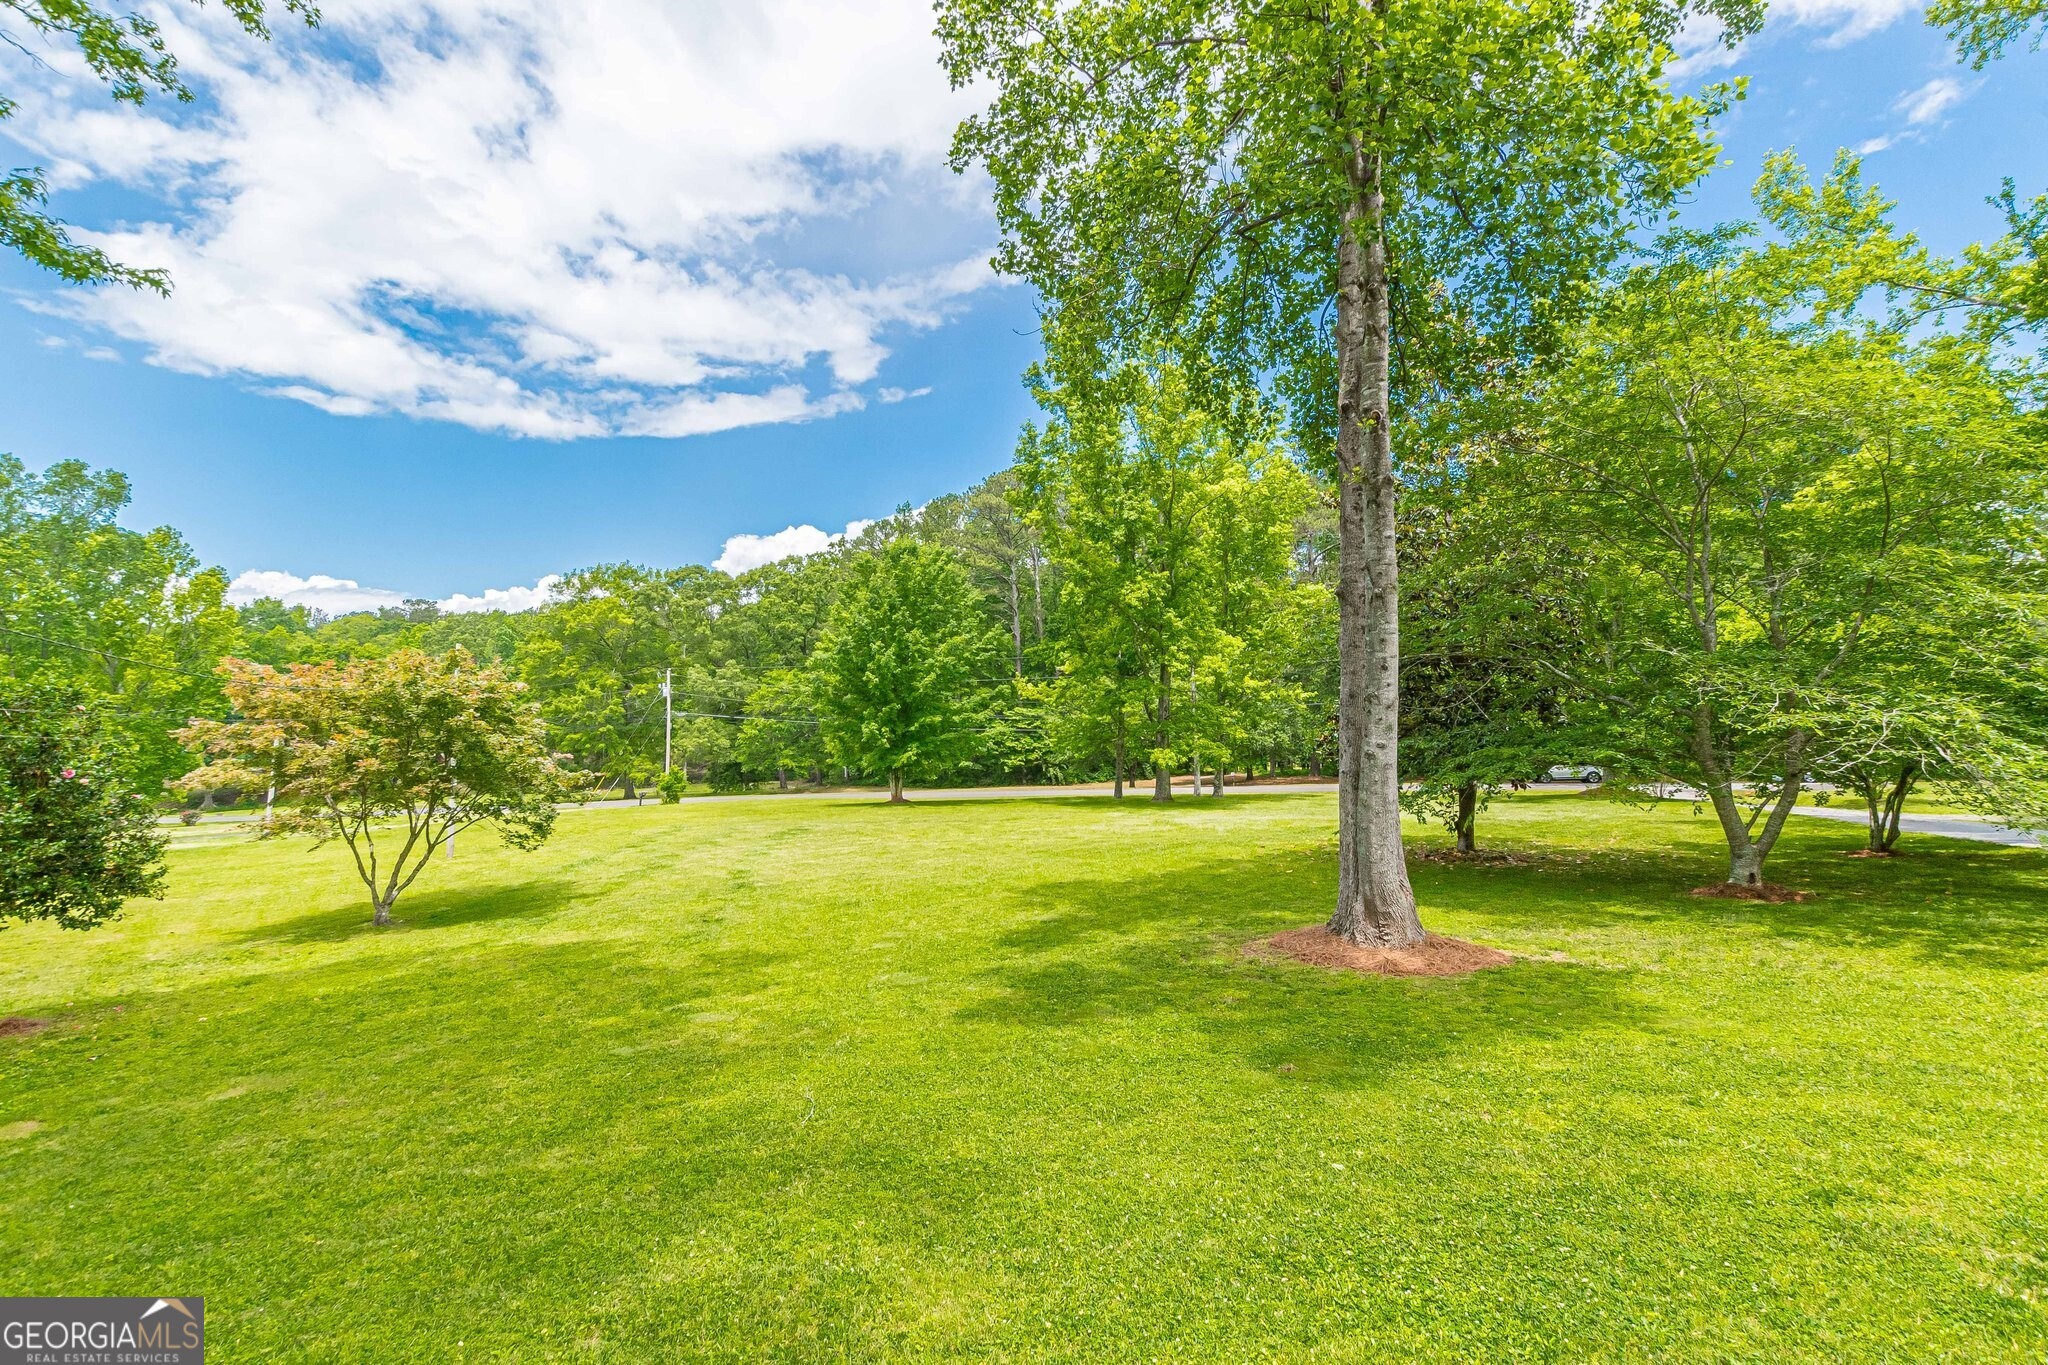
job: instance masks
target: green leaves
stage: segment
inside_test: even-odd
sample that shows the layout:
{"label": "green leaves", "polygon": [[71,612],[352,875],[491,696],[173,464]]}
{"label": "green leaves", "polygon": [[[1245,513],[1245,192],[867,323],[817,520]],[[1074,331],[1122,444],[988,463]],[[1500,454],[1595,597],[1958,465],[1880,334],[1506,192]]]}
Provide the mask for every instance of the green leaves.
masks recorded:
{"label": "green leaves", "polygon": [[[40,37],[71,46],[117,101],[139,105],[154,92],[189,101],[193,95],[180,76],[177,62],[156,23],[139,13],[119,14],[86,0],[0,0],[0,9]],[[171,285],[167,271],[122,265],[95,248],[74,244],[62,223],[44,211],[47,184],[41,169],[30,167],[0,178],[0,243],[74,284],[121,284],[168,296]],[[253,37],[268,39],[265,0],[225,0],[224,5],[237,25]],[[318,8],[308,0],[285,0],[282,7],[311,26],[318,22]],[[0,122],[12,117],[18,106],[0,96]]]}
{"label": "green leaves", "polygon": [[2037,51],[2048,32],[2048,0],[1935,0],[1925,9],[1927,23],[1945,30],[1961,56],[1979,71],[2034,29],[2030,46]]}
{"label": "green leaves", "polygon": [[0,929],[10,920],[50,919],[67,928],[91,928],[117,917],[126,898],[161,895],[163,841],[156,831],[150,800],[132,785],[132,761],[117,731],[108,725],[103,705],[77,685],[60,681],[22,681],[0,678]]}
{"label": "green leaves", "polygon": [[218,569],[203,568],[177,533],[166,526],[142,533],[119,526],[116,519],[129,500],[128,481],[118,473],[92,470],[79,461],[61,461],[31,475],[14,456],[0,456],[0,671],[16,677],[71,682],[104,700],[103,722],[120,732],[127,782],[152,794],[191,765],[167,733],[195,715],[222,714],[224,698],[213,668],[237,643],[236,613],[224,603],[226,578]]}
{"label": "green leaves", "polygon": [[1714,16],[1734,40],[1756,28],[1762,8],[1753,4],[1615,6],[1470,0],[1294,9],[1195,2],[1136,6],[1108,0],[1069,4],[950,0],[938,7],[946,64],[956,83],[987,81],[996,93],[988,112],[961,125],[954,146],[955,165],[984,164],[992,177],[1005,238],[1001,266],[1032,280],[1047,301],[1047,371],[1060,384],[1096,377],[1123,358],[1168,346],[1197,378],[1227,375],[1285,396],[1305,441],[1328,428],[1334,387],[1327,313],[1343,212],[1356,196],[1351,167],[1361,157],[1380,167],[1389,205],[1384,227],[1395,279],[1403,388],[1412,395],[1451,354],[1433,343],[1439,320],[1474,319],[1534,344],[1559,335],[1569,316],[1537,301],[1570,302],[1576,286],[1624,249],[1628,228],[1655,215],[1714,164],[1704,126],[1734,92],[1674,97],[1661,78],[1670,40],[1688,13]]}
{"label": "green leaves", "polygon": [[186,787],[231,785],[254,791],[275,785],[277,807],[264,835],[302,834],[347,842],[383,923],[391,904],[453,835],[482,822],[494,825],[506,843],[521,850],[539,847],[552,829],[555,802],[565,787],[546,743],[545,725],[523,687],[498,667],[480,667],[461,649],[437,658],[416,650],[400,650],[385,658],[295,666],[283,671],[238,660],[227,660],[228,692],[242,718],[231,722],[199,721],[179,736],[212,760],[183,780]]}
{"label": "green leaves", "polygon": [[813,690],[827,744],[838,760],[873,774],[923,775],[942,770],[973,751],[991,670],[1001,667],[1003,656],[966,576],[949,551],[939,546],[898,538],[879,551],[854,559],[812,664]]}
{"label": "green leaves", "polygon": [[1294,523],[1313,497],[1307,477],[1267,439],[1236,440],[1232,428],[1260,425],[1254,416],[1220,420],[1198,402],[1194,387],[1179,367],[1132,365],[1100,384],[1073,393],[1043,392],[1058,419],[1021,442],[1018,469],[1023,506],[1062,573],[1057,639],[1061,674],[1051,701],[1090,723],[1068,727],[1085,760],[1098,760],[1127,734],[1141,735],[1155,762],[1169,764],[1199,751],[1214,760],[1237,750],[1271,715],[1299,701],[1281,678],[1298,621],[1297,596],[1323,594],[1321,587],[1296,589],[1290,582]]}
{"label": "green leaves", "polygon": [[[1857,184],[1850,164],[1819,188],[1779,161],[1759,191],[1767,209],[1789,228],[1787,242],[1747,247],[1740,232],[1684,236],[1619,282],[1529,403],[1521,426],[1541,437],[1523,464],[1530,512],[1570,531],[1583,560],[1574,596],[1587,643],[1571,672],[1604,706],[1609,749],[1645,775],[1680,775],[1725,799],[1747,784],[1765,796],[1806,775],[1923,758],[1938,744],[1921,726],[1949,715],[1948,740],[1960,746],[1996,706],[1989,680],[2026,667],[2024,650],[1986,667],[1965,667],[1970,641],[1994,641],[2001,617],[2042,621],[2044,484],[2021,378],[2001,369],[1983,343],[1940,335],[1909,343],[1903,329],[1850,311],[1868,281],[1928,269],[1910,245],[1887,237],[1881,203]],[[1736,846],[1745,838],[1731,803],[1723,822]]]}

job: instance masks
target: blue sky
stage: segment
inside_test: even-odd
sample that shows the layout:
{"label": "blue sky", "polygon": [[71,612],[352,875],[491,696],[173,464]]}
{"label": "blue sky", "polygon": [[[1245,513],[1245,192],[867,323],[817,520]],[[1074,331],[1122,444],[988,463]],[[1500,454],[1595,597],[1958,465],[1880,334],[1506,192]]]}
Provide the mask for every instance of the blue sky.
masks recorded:
{"label": "blue sky", "polygon": [[[531,585],[546,574],[597,561],[710,562],[737,536],[846,525],[963,486],[1006,463],[1018,424],[1031,414],[1018,377],[1036,351],[1031,295],[979,267],[994,234],[977,185],[943,169],[944,135],[964,105],[934,69],[926,16],[914,0],[693,7],[685,20],[651,0],[598,0],[587,24],[565,0],[330,0],[326,33],[262,53],[178,9],[173,35],[205,97],[190,110],[112,113],[59,71],[31,90],[0,162],[53,167],[60,210],[129,260],[169,264],[180,287],[171,303],[69,292],[10,258],[0,262],[0,444],[36,466],[67,456],[127,471],[136,486],[131,524],[174,524],[211,564],[435,598]],[[1723,125],[1728,161],[1688,211],[1698,222],[1746,214],[1748,188],[1766,151],[1791,146],[1819,169],[1843,146],[1872,148],[1865,168],[1929,244],[1948,251],[1999,230],[1985,197],[2009,174],[2026,194],[2048,189],[2048,55],[2019,53],[1973,74],[1898,0],[1798,0],[1720,73],[1748,76],[1750,96]],[[349,606],[371,595],[308,588],[306,600]]]}

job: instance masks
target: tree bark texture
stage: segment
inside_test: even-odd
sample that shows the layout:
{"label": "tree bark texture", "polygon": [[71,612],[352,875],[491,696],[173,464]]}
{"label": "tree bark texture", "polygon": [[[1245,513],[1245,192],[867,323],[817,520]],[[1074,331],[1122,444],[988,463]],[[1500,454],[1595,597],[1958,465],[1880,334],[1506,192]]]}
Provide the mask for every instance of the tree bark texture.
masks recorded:
{"label": "tree bark texture", "polygon": [[1172,800],[1170,760],[1163,756],[1167,746],[1171,712],[1170,685],[1167,666],[1163,661],[1159,666],[1159,674],[1156,713],[1156,746],[1162,756],[1155,760],[1153,801],[1163,802]]}
{"label": "tree bark texture", "polygon": [[1339,883],[1337,907],[1329,923],[1330,931],[1355,944],[1401,949],[1419,943],[1424,936],[1406,869],[1401,835],[1397,747],[1399,630],[1394,477],[1390,436],[1390,283],[1383,228],[1384,202],[1377,160],[1354,150],[1351,177],[1356,193],[1345,212],[1338,252],[1336,342],[1338,366],[1339,656]]}
{"label": "tree bark texture", "polygon": [[1875,775],[1867,776],[1862,783],[1868,816],[1868,850],[1873,853],[1891,854],[1900,834],[1900,821],[1904,803],[1917,781],[1919,773],[1918,763],[1909,760],[1902,764],[1896,778],[1887,784],[1881,784]]}

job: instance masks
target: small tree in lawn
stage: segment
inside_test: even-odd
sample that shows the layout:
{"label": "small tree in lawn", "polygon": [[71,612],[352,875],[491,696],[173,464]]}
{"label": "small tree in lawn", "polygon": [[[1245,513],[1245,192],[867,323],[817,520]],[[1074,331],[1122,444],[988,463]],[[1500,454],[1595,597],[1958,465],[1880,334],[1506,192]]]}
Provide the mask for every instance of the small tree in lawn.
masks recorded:
{"label": "small tree in lawn", "polygon": [[816,701],[828,747],[840,762],[888,775],[891,802],[902,802],[904,775],[930,772],[960,761],[974,749],[978,684],[995,662],[992,637],[976,594],[950,552],[941,547],[900,540],[853,563],[814,660]]}
{"label": "small tree in lawn", "polygon": [[276,784],[276,813],[263,827],[264,837],[293,834],[346,842],[373,903],[375,924],[389,924],[393,905],[452,836],[481,823],[494,824],[507,845],[530,850],[545,842],[554,821],[553,801],[565,785],[546,745],[545,724],[521,685],[495,666],[481,667],[460,648],[440,657],[407,648],[382,659],[294,666],[285,671],[234,659],[224,663],[229,697],[245,719],[231,722],[198,721],[181,733],[185,742],[202,750],[210,762],[183,780],[188,787],[231,785],[254,791]]}
{"label": "small tree in lawn", "polygon": [[133,760],[82,688],[70,683],[0,680],[0,928],[10,920],[52,920],[66,928],[90,929],[117,917],[125,899],[159,895],[163,878],[162,849],[149,800],[125,778]]}

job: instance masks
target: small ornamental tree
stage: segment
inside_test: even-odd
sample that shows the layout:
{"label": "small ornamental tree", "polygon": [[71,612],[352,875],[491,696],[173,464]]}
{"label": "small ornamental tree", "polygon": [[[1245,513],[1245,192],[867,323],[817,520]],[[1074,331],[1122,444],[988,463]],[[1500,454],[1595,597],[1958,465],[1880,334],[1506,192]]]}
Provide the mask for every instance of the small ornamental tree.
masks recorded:
{"label": "small ornamental tree", "polygon": [[163,846],[148,799],[125,779],[131,759],[84,690],[70,683],[0,680],[0,921],[49,919],[66,928],[89,929],[118,917],[125,899],[161,894]]}
{"label": "small ornamental tree", "polygon": [[372,900],[376,925],[388,924],[393,905],[450,837],[476,824],[491,823],[512,848],[536,849],[550,833],[563,778],[547,749],[544,722],[521,685],[495,666],[481,667],[460,648],[438,657],[407,648],[382,659],[294,666],[284,671],[235,659],[223,664],[230,698],[244,720],[193,722],[180,736],[211,760],[182,781],[189,787],[233,785],[252,792],[276,784],[276,811],[263,828],[264,837],[299,834],[347,843]]}
{"label": "small ornamental tree", "polygon": [[814,661],[816,702],[827,746],[838,761],[888,775],[891,802],[902,802],[904,775],[931,772],[962,761],[973,749],[981,679],[1002,662],[976,593],[950,552],[938,546],[900,540],[853,563]]}

